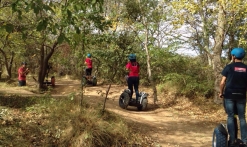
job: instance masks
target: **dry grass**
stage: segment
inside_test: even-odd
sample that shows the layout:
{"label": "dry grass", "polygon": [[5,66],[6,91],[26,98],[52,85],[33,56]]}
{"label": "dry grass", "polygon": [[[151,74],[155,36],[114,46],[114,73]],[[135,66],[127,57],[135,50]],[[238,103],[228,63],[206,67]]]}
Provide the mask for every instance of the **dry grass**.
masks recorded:
{"label": "dry grass", "polygon": [[190,118],[201,121],[214,122],[222,122],[226,121],[226,114],[225,112],[222,104],[218,104],[214,103],[213,99],[208,99],[203,97],[191,98],[186,97],[182,96],[178,96],[174,93],[173,92],[170,92],[166,93],[160,94],[160,99],[159,103],[163,108],[167,108],[173,111]]}
{"label": "dry grass", "polygon": [[102,147],[106,145],[111,146],[122,146],[126,145],[131,146],[135,146],[137,141],[140,146],[147,146],[144,144],[149,144],[150,140],[140,142],[138,137],[144,137],[139,135],[129,126],[127,122],[116,115],[106,111],[103,115],[101,110],[91,106],[85,102],[83,102],[83,106],[79,106],[76,102],[68,98],[58,99],[52,98],[48,96],[40,97],[21,97],[17,95],[7,95],[1,96],[0,107],[0,146],[13,146],[17,147],[28,146],[67,146],[80,147],[84,146],[97,147]]}

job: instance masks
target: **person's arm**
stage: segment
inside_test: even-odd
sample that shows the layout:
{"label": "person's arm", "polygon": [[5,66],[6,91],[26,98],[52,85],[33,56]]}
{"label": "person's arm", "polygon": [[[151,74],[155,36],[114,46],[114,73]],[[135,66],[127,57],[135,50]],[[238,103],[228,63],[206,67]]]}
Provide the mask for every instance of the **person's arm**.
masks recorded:
{"label": "person's arm", "polygon": [[222,99],[224,89],[225,87],[226,78],[227,77],[223,76],[220,83],[220,90],[219,97],[221,97]]}
{"label": "person's arm", "polygon": [[130,64],[128,62],[125,67],[125,71],[128,72],[130,71]]}
{"label": "person's arm", "polygon": [[29,73],[29,69],[28,68],[24,71],[21,71],[21,75],[27,75]]}
{"label": "person's arm", "polygon": [[84,62],[84,63],[86,66],[88,61],[87,60],[87,57]]}
{"label": "person's arm", "polygon": [[18,71],[19,75],[24,76],[25,72],[23,69],[24,68],[20,68]]}
{"label": "person's arm", "polygon": [[29,69],[27,67],[25,72],[26,76],[29,72]]}

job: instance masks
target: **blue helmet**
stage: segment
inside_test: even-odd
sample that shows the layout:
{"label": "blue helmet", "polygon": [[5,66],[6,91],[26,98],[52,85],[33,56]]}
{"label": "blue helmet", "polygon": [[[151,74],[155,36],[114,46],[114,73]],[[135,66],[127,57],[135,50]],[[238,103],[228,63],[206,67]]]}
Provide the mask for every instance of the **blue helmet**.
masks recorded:
{"label": "blue helmet", "polygon": [[88,57],[90,58],[91,56],[92,55],[88,53],[87,56]]}
{"label": "blue helmet", "polygon": [[22,64],[23,65],[27,65],[27,62],[23,61]]}
{"label": "blue helmet", "polygon": [[236,57],[237,59],[241,59],[245,57],[245,50],[242,48],[235,48],[231,51],[231,55]]}
{"label": "blue helmet", "polygon": [[136,59],[136,55],[135,54],[131,54],[128,56],[129,60],[132,60]]}

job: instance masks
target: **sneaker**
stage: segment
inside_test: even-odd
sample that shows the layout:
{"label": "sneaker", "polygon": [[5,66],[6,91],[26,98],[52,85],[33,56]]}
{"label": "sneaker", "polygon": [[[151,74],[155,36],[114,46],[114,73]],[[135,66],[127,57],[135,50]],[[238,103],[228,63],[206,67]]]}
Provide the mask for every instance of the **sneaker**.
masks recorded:
{"label": "sneaker", "polygon": [[239,147],[247,147],[247,143],[242,143],[244,144],[240,144]]}

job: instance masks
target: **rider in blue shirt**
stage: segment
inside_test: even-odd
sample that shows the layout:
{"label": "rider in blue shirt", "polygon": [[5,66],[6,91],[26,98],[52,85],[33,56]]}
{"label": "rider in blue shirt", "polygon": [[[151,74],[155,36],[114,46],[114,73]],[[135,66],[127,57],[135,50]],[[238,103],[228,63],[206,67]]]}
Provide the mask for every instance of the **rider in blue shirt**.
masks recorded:
{"label": "rider in blue shirt", "polygon": [[239,118],[240,124],[241,135],[241,139],[246,146],[247,142],[247,128],[245,115],[246,111],[246,100],[247,78],[247,65],[245,65],[242,61],[242,60],[245,56],[245,52],[243,48],[235,48],[231,51],[232,63],[227,65],[223,70],[221,74],[222,74],[222,79],[220,85],[220,93],[219,95],[222,99],[224,95],[224,100],[226,112],[228,116],[227,119],[227,124],[228,132],[230,136],[230,147],[234,147],[237,138],[235,138],[234,116],[237,112]]}

